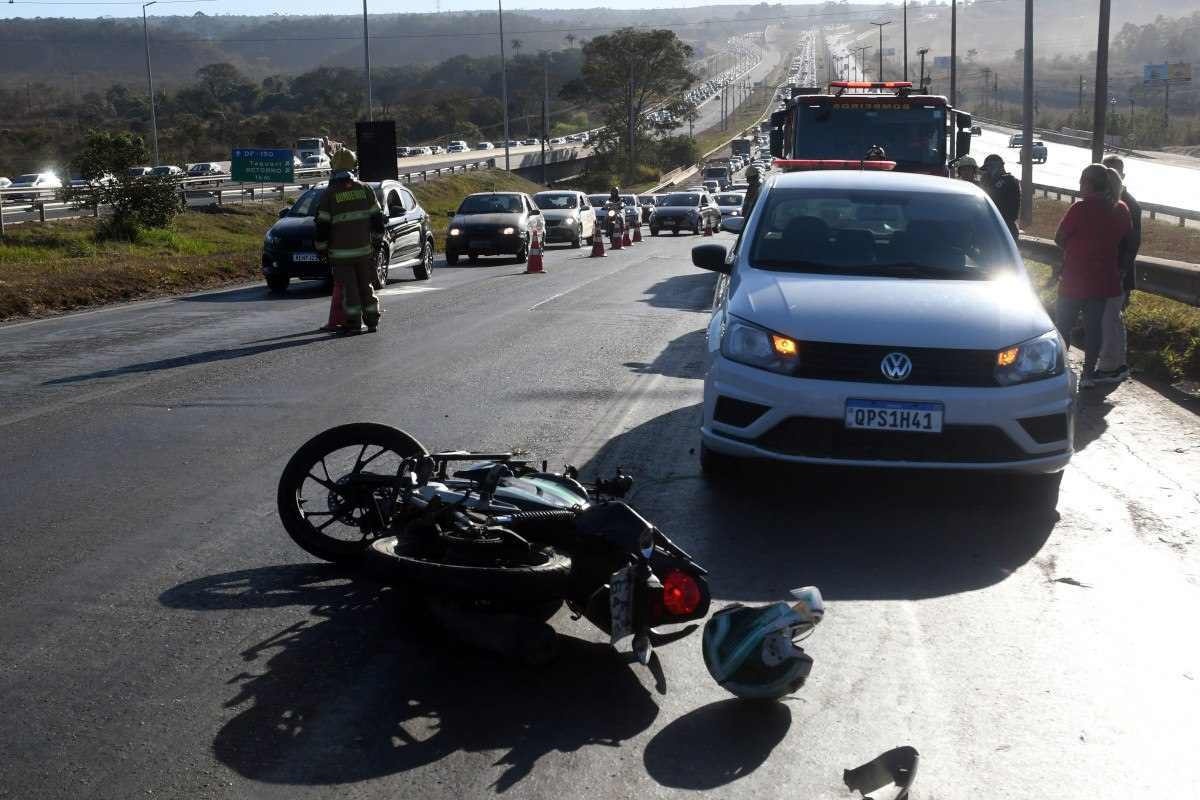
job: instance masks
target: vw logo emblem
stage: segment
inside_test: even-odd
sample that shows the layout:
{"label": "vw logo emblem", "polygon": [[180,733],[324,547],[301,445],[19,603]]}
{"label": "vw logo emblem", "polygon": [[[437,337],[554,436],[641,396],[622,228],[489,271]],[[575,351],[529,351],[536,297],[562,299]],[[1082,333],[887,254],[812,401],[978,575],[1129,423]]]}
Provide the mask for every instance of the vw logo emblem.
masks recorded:
{"label": "vw logo emblem", "polygon": [[882,374],[891,381],[904,381],[909,377],[912,371],[912,361],[905,353],[893,352],[886,355],[883,359],[880,366]]}

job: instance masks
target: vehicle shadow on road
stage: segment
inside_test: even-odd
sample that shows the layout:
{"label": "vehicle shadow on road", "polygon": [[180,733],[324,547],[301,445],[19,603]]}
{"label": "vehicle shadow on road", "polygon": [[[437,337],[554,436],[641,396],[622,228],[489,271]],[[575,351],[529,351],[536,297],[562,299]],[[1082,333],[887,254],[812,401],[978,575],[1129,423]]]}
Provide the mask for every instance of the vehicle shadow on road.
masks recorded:
{"label": "vehicle shadow on road", "polygon": [[717,278],[716,273],[698,270],[694,272],[670,277],[658,282],[646,290],[646,297],[641,301],[655,307],[709,313],[713,306],[713,299]]}
{"label": "vehicle shadow on road", "polygon": [[651,374],[660,374],[670,377],[702,379],[704,375],[704,358],[706,343],[707,330],[702,328],[682,335],[669,342],[666,346],[655,358],[654,362],[625,362],[624,366],[636,373]]}
{"label": "vehicle shadow on road", "polygon": [[[422,768],[458,753],[504,752],[494,764],[498,771],[489,788],[499,793],[513,788],[534,770],[538,760],[553,751],[569,752],[593,745],[616,747],[650,727],[660,711],[651,694],[625,659],[607,645],[559,634],[559,657],[543,670],[525,667],[462,646],[444,643],[414,621],[414,610],[392,589],[328,565],[295,564],[224,573],[191,581],[164,591],[159,600],[169,608],[209,611],[294,607],[308,612],[302,620],[242,650],[246,670],[229,680],[231,695],[222,705],[237,712],[215,735],[212,749],[219,760],[246,778],[270,783],[294,785],[346,784]],[[466,774],[460,796],[479,795]]]}
{"label": "vehicle shadow on road", "polygon": [[828,599],[921,599],[975,590],[1003,581],[1040,551],[1059,518],[1053,509],[1041,508],[1009,476],[929,471],[819,469],[746,462],[737,473],[716,481],[701,477],[698,455],[701,409],[698,403],[654,418],[607,442],[582,469],[584,476],[609,475],[619,465],[636,478],[631,503],[712,571],[713,596],[730,600],[776,600],[798,585],[817,584]]}
{"label": "vehicle shadow on road", "polygon": [[701,791],[714,789],[745,777],[763,764],[788,733],[792,720],[791,709],[784,703],[758,703],[729,699],[706,705],[674,720],[655,735],[646,745],[643,758],[648,774],[660,784],[667,787]]}
{"label": "vehicle shadow on road", "polygon": [[335,337],[336,334],[317,329],[307,332],[309,338],[279,337],[259,343],[253,343],[237,347],[211,350],[180,356],[132,364],[120,367],[52,379],[42,382],[42,386],[64,385],[128,375],[160,371],[193,365],[218,362],[242,358],[272,351],[303,346]]}
{"label": "vehicle shadow on road", "polygon": [[176,298],[177,302],[202,303],[225,303],[297,300],[304,300],[331,295],[331,284],[324,281],[314,280],[301,282],[290,286],[286,293],[273,293],[266,286],[258,285],[227,290],[208,292]]}

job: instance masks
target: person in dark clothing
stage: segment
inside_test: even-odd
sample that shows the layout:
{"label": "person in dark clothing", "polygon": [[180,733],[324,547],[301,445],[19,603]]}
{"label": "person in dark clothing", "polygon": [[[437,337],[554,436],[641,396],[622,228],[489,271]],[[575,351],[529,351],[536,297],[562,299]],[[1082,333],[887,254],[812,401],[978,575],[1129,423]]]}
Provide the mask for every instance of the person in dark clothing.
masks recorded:
{"label": "person in dark clothing", "polygon": [[1141,207],[1124,186],[1124,162],[1119,156],[1111,155],[1102,160],[1103,165],[1115,171],[1122,180],[1121,200],[1129,210],[1132,228],[1121,241],[1119,259],[1122,289],[1121,295],[1107,299],[1102,327],[1103,339],[1094,379],[1098,383],[1120,383],[1130,374],[1127,359],[1127,339],[1124,315],[1135,280],[1135,264],[1141,241]]}
{"label": "person in dark clothing", "polygon": [[751,165],[745,171],[748,187],[747,191],[744,197],[740,213],[743,219],[748,218],[753,209],[761,190],[761,177],[759,169],[755,166]]}
{"label": "person in dark clothing", "polygon": [[997,154],[989,154],[984,161],[980,184],[995,204],[1015,240],[1019,238],[1018,220],[1020,215],[1022,198],[1020,184],[1016,177],[1006,171],[1003,159]]}

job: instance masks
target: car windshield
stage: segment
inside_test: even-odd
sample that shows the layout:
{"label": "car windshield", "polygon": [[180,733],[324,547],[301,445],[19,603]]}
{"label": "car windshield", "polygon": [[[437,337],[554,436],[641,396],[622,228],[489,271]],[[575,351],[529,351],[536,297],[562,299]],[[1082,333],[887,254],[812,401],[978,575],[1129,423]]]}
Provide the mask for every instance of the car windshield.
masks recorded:
{"label": "car windshield", "polygon": [[722,194],[716,196],[715,199],[718,205],[723,206],[740,206],[745,198],[739,194]]}
{"label": "car windshield", "polygon": [[577,203],[577,199],[575,195],[567,193],[539,193],[534,195],[535,204],[541,209],[545,210],[554,209],[559,209],[563,210],[576,208]]}
{"label": "car windshield", "polygon": [[699,195],[690,193],[674,193],[667,196],[663,202],[664,206],[699,206]]}
{"label": "car windshield", "polygon": [[945,127],[945,109],[941,107],[919,107],[858,103],[833,105],[822,103],[797,106],[797,123],[793,134],[798,158],[825,159],[862,158],[874,144],[883,147],[888,158],[900,162],[933,165],[944,163]]}
{"label": "car windshield", "polygon": [[962,194],[912,193],[852,190],[778,189],[771,191],[753,236],[750,260],[754,267],[771,270],[832,274],[955,279],[993,278],[998,272],[1016,269],[1000,222],[983,197]]}
{"label": "car windshield", "polygon": [[638,206],[637,198],[635,195],[627,194],[625,195],[620,195],[622,202],[627,206]]}
{"label": "car windshield", "polygon": [[157,175],[165,175],[171,173],[171,167],[167,166],[156,166],[151,170],[152,174]]}
{"label": "car windshield", "polygon": [[520,213],[522,209],[521,197],[514,195],[492,194],[474,195],[465,198],[458,209],[458,214]]}
{"label": "car windshield", "polygon": [[605,205],[610,200],[608,195],[598,195],[589,195],[589,201],[592,205],[600,207]]}
{"label": "car windshield", "polygon": [[31,183],[37,180],[39,176],[38,174],[27,174],[25,175],[20,175],[13,179],[14,182],[19,183]]}
{"label": "car windshield", "polygon": [[705,169],[703,174],[705,178],[717,178],[726,176],[729,173],[727,168],[722,167],[720,168],[711,168]]}
{"label": "car windshield", "polygon": [[287,216],[292,217],[314,217],[320,199],[324,192],[324,187],[316,187],[308,190],[301,195],[289,210]]}

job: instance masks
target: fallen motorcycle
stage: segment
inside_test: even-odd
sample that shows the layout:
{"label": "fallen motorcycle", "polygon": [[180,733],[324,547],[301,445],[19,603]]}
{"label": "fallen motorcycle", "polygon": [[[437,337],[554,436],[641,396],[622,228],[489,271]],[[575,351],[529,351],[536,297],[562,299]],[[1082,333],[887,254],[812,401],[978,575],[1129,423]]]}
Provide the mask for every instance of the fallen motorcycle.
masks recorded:
{"label": "fallen motorcycle", "polygon": [[[374,423],[354,423],[329,429],[310,439],[292,456],[281,475],[277,498],[280,517],[290,537],[309,553],[332,562],[363,565],[390,582],[429,600],[439,622],[459,632],[472,628],[483,637],[495,637],[506,621],[533,621],[542,626],[564,604],[608,634],[614,647],[631,638],[633,652],[642,664],[651,663],[655,628],[705,618],[711,601],[705,570],[661,531],[622,500],[632,486],[632,478],[618,470],[614,477],[585,484],[572,466],[555,473],[513,453],[431,452],[403,431]],[[519,626],[512,639],[527,641]]]}

